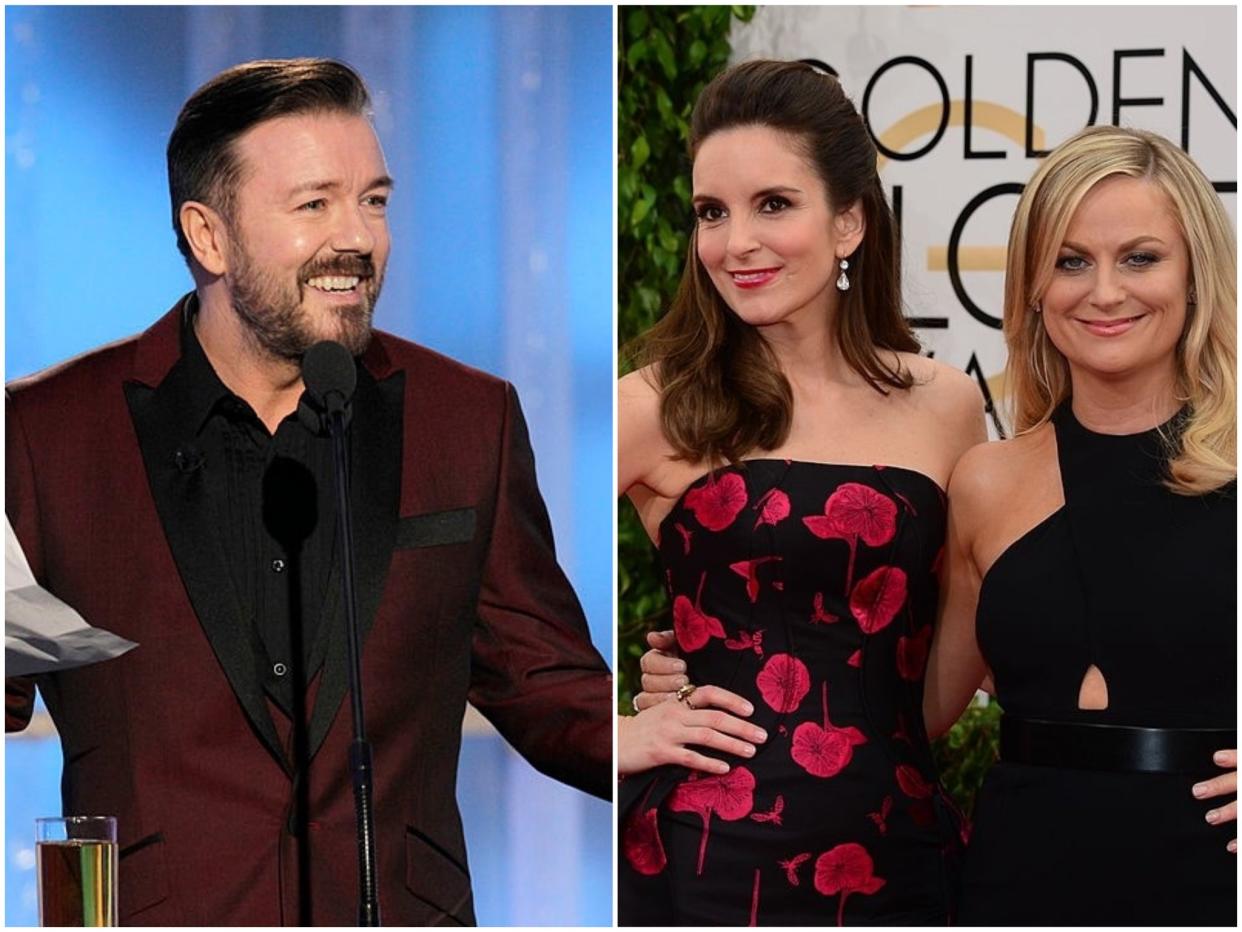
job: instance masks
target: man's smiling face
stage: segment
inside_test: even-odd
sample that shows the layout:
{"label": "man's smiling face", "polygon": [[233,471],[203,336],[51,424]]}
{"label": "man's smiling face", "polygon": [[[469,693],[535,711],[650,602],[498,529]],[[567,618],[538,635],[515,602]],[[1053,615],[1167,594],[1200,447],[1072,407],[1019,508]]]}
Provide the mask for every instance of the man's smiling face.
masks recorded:
{"label": "man's smiling face", "polygon": [[241,171],[231,210],[225,277],[233,307],[262,351],[276,358],[296,360],[316,341],[335,339],[357,356],[365,350],[390,248],[386,209],[392,184],[379,143],[369,121],[358,115],[330,111],[290,115],[262,122],[239,137],[234,146]]}

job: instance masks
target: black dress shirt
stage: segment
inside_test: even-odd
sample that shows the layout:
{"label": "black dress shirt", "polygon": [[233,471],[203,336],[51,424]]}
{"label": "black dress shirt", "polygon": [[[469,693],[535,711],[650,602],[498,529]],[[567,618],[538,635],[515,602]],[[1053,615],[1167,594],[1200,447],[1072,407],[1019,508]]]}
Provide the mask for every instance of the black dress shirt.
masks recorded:
{"label": "black dress shirt", "polygon": [[189,454],[204,471],[205,489],[217,518],[215,525],[219,544],[230,570],[231,582],[266,654],[254,659],[265,690],[281,709],[299,719],[305,720],[305,687],[322,663],[327,612],[338,603],[326,584],[336,547],[336,508],[331,440],[310,433],[293,413],[284,419],[272,435],[248,403],[228,389],[216,373],[196,337],[193,316],[184,323],[182,364],[191,388],[190,426],[197,445]]}

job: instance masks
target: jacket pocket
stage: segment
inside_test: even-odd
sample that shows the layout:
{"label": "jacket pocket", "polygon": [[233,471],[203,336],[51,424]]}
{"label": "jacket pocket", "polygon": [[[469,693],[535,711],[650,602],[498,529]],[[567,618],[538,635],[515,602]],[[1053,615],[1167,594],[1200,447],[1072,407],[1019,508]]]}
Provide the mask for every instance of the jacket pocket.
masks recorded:
{"label": "jacket pocket", "polygon": [[399,518],[396,546],[399,550],[469,542],[475,537],[476,514],[473,506]]}
{"label": "jacket pocket", "polygon": [[474,918],[469,875],[465,867],[458,859],[417,829],[407,826],[405,840],[406,869],[405,874],[406,887],[415,897],[442,914],[450,922],[462,925],[474,925]]}
{"label": "jacket pocket", "polygon": [[118,897],[118,914],[122,925],[143,911],[162,903],[168,896],[168,884],[164,856],[164,840],[161,832],[156,832],[120,849],[118,863],[119,890]]}

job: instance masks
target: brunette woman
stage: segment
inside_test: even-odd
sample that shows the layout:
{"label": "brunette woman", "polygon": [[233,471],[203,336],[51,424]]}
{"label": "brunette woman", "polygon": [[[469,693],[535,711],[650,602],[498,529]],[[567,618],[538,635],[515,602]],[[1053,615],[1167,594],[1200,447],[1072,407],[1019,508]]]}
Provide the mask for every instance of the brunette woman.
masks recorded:
{"label": "brunette woman", "polygon": [[622,780],[621,924],[795,925],[832,923],[943,924],[951,915],[961,826],[938,786],[922,718],[923,675],[937,598],[936,571],[945,535],[945,484],[961,452],[984,439],[982,397],[968,376],[921,356],[902,313],[896,228],[876,172],[877,154],[860,116],[833,76],[807,63],[754,61],[731,68],[705,87],[692,115],[693,201],[697,218],[683,280],[667,314],[642,342],[644,366],[619,386],[619,478],[662,557],[668,575],[676,636],[688,680],[677,701],[660,703],[620,722],[618,756]]}

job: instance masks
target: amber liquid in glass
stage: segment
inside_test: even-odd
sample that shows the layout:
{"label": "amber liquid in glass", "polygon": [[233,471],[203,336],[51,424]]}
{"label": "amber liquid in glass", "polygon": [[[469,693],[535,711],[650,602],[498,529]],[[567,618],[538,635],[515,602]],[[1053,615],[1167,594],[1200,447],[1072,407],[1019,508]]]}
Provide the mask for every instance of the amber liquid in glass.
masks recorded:
{"label": "amber liquid in glass", "polygon": [[116,880],[117,844],[101,841],[71,840],[58,842],[39,842],[36,847],[39,888],[39,918],[41,926],[117,926]]}

